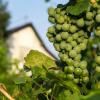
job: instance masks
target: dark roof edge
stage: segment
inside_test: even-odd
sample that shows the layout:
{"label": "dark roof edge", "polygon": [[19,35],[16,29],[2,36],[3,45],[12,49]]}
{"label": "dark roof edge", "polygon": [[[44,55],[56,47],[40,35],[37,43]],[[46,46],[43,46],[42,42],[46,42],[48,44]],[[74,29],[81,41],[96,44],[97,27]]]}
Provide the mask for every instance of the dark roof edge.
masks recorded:
{"label": "dark roof edge", "polygon": [[39,39],[42,45],[48,53],[50,53],[50,55],[56,59],[58,59],[52,54],[54,53],[51,53],[47,48],[38,34],[37,30],[35,28],[32,24],[33,23],[27,23],[27,24],[20,26],[16,28],[14,28],[10,30],[8,30],[4,36],[6,39],[8,37],[15,32],[20,30],[29,26],[32,27],[32,28],[36,34],[36,35]]}

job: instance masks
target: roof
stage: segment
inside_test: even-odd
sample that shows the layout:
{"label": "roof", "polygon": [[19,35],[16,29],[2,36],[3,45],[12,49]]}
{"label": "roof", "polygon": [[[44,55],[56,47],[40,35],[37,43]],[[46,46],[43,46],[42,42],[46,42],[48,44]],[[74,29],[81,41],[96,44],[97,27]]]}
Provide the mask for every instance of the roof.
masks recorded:
{"label": "roof", "polygon": [[57,59],[47,48],[38,34],[38,33],[35,28],[32,24],[33,23],[28,23],[26,24],[25,24],[21,26],[14,28],[6,32],[4,37],[7,38],[12,34],[14,34],[16,32],[21,30],[22,29],[30,26],[34,31],[36,34],[36,35],[40,41],[42,45],[49,54],[56,59]]}

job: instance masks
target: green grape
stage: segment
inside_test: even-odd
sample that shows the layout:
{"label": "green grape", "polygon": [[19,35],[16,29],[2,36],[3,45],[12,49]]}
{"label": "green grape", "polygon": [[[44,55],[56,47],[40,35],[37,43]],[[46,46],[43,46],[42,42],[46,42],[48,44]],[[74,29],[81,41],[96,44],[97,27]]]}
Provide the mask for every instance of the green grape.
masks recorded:
{"label": "green grape", "polygon": [[55,10],[57,14],[60,14],[61,10],[61,8],[56,8]]}
{"label": "green grape", "polygon": [[87,21],[86,19],[85,24],[85,25],[90,26],[94,23],[94,20],[91,20]]}
{"label": "green grape", "polygon": [[98,9],[97,12],[97,14],[100,14],[100,9]]}
{"label": "green grape", "polygon": [[78,37],[78,33],[74,33],[72,36],[74,40],[75,38],[75,41]]}
{"label": "green grape", "polygon": [[81,54],[77,54],[77,56],[73,59],[76,61],[80,61],[81,57],[82,57]]}
{"label": "green grape", "polygon": [[81,61],[80,64],[80,68],[82,69],[86,69],[87,65],[87,61],[83,60],[85,61]]}
{"label": "green grape", "polygon": [[64,68],[64,72],[67,73],[68,71],[68,67],[66,65]]}
{"label": "green grape", "polygon": [[72,66],[68,66],[67,69],[68,74],[69,73],[73,73],[74,71],[74,67]]}
{"label": "green grape", "polygon": [[67,44],[65,41],[61,41],[60,46],[61,49],[65,49]]}
{"label": "green grape", "polygon": [[61,58],[61,60],[65,62],[68,58],[68,55],[64,54],[63,54]]}
{"label": "green grape", "polygon": [[67,65],[72,66],[74,62],[71,58],[69,58],[66,60],[66,64],[69,64]]}
{"label": "green grape", "polygon": [[84,32],[85,31],[82,30],[78,31],[78,35],[81,36],[85,35],[84,34]]}
{"label": "green grape", "polygon": [[78,19],[76,23],[78,27],[83,27],[85,23],[84,24],[84,19],[82,18],[80,19]]}
{"label": "green grape", "polygon": [[96,22],[100,23],[100,14],[97,14],[95,20],[96,18]]}
{"label": "green grape", "polygon": [[79,62],[78,61],[74,61],[74,67],[77,67],[75,68],[79,67]]}
{"label": "green grape", "polygon": [[60,47],[59,44],[55,43],[54,44],[54,49],[55,47],[56,51],[60,51]]}
{"label": "green grape", "polygon": [[64,16],[62,15],[65,15],[66,11],[62,11],[61,10],[60,15]]}
{"label": "green grape", "polygon": [[89,74],[87,69],[83,69],[85,70],[82,70],[82,76],[86,77],[86,76],[90,75]]}
{"label": "green grape", "polygon": [[74,78],[73,82],[76,84],[80,83],[79,82],[79,78]]}
{"label": "green grape", "polygon": [[78,68],[75,68],[74,72],[76,76],[77,75],[81,75],[82,73],[82,69]]}
{"label": "green grape", "polygon": [[69,42],[73,41],[73,37],[71,36],[69,36],[66,41]]}
{"label": "green grape", "polygon": [[77,37],[77,43],[82,43],[83,41],[83,39],[79,37],[78,39]]}
{"label": "green grape", "polygon": [[71,43],[69,43],[73,46],[71,47],[76,47],[77,45],[76,41],[71,41]]}
{"label": "green grape", "polygon": [[66,76],[68,80],[73,80],[74,79],[74,75],[72,74],[67,74]]}
{"label": "green grape", "polygon": [[62,40],[62,39],[60,34],[57,34],[55,38],[57,40],[55,41],[61,42]]}
{"label": "green grape", "polygon": [[55,32],[55,28],[56,27],[52,26],[48,28],[48,33],[54,34]]}
{"label": "green grape", "polygon": [[95,73],[100,73],[100,66],[96,66],[95,71],[97,72]]}
{"label": "green grape", "polygon": [[100,56],[96,56],[95,60],[97,64],[100,64]]}
{"label": "green grape", "polygon": [[97,26],[97,30],[100,30],[100,26]]}
{"label": "green grape", "polygon": [[49,16],[50,16],[54,17],[55,13],[55,9],[52,7],[51,6],[48,10],[48,12]]}
{"label": "green grape", "polygon": [[55,14],[55,16],[54,16],[56,20],[60,17],[60,14]]}
{"label": "green grape", "polygon": [[53,35],[47,32],[46,35],[48,38],[52,38],[53,36]]}
{"label": "green grape", "polygon": [[74,50],[78,53],[82,52],[81,51],[81,49],[78,45],[72,49]]}
{"label": "green grape", "polygon": [[75,50],[71,50],[69,53],[69,56],[73,58],[74,58],[78,55],[77,54]]}
{"label": "green grape", "polygon": [[69,32],[62,32],[61,35],[62,40],[63,39],[67,39],[69,34],[67,33]]}
{"label": "green grape", "polygon": [[85,83],[88,83],[89,81],[89,77],[85,76],[87,77],[82,77],[82,81]]}
{"label": "green grape", "polygon": [[69,29],[71,33],[75,33],[78,29],[75,25],[71,25]]}
{"label": "green grape", "polygon": [[56,28],[59,32],[62,28],[62,25],[58,24],[57,23]]}
{"label": "green grape", "polygon": [[86,19],[88,20],[92,20],[93,18],[93,13],[91,12],[87,12],[86,15]]}
{"label": "green grape", "polygon": [[69,44],[67,44],[65,48],[66,51],[68,51],[72,50],[72,46]]}
{"label": "green grape", "polygon": [[55,22],[55,18],[49,16],[48,20],[50,20],[48,21],[54,24]]}
{"label": "green grape", "polygon": [[95,30],[94,34],[97,36],[100,36],[100,28],[99,30]]}
{"label": "green grape", "polygon": [[64,31],[68,31],[70,26],[69,24],[65,23],[62,25],[62,30]]}
{"label": "green grape", "polygon": [[50,38],[49,39],[50,42],[54,42],[56,40],[52,37]]}
{"label": "green grape", "polygon": [[59,24],[63,24],[65,20],[64,17],[65,16],[58,16],[58,18],[56,19]]}
{"label": "green grape", "polygon": [[86,48],[86,44],[84,43],[82,43],[78,46],[82,49],[80,50],[85,50]]}

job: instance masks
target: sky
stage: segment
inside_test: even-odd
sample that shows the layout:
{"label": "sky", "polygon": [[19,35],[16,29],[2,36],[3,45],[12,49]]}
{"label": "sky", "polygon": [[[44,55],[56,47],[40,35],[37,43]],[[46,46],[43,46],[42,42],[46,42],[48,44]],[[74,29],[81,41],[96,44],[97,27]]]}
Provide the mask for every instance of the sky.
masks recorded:
{"label": "sky", "polygon": [[3,1],[8,3],[7,10],[10,12],[11,16],[10,23],[8,27],[8,30],[12,29],[19,26],[23,25],[30,22],[31,23],[33,24],[37,31],[40,37],[45,45],[49,50],[51,52],[57,57],[57,53],[52,45],[48,40],[46,36],[46,33],[49,26],[51,26],[51,25],[48,21],[48,16],[47,11],[48,7],[52,7],[50,6],[56,7],[58,3],[59,4],[60,3],[65,4],[65,3],[69,1],[67,0],[51,0],[50,2],[46,3],[45,0],[3,0]]}

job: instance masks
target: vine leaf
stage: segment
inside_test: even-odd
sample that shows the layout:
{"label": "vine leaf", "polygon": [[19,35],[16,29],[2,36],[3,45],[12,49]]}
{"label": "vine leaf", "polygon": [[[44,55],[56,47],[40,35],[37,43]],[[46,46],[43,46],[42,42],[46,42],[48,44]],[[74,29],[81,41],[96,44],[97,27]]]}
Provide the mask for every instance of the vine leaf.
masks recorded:
{"label": "vine leaf", "polygon": [[67,12],[68,13],[72,15],[75,15],[76,16],[86,11],[87,11],[87,10],[89,6],[89,0],[80,0],[82,1],[78,2],[73,5],[69,5],[66,10]]}
{"label": "vine leaf", "polygon": [[25,66],[29,67],[27,68],[36,67],[41,67],[46,66],[47,68],[56,67],[57,67],[56,61],[52,59],[44,54],[36,50],[31,50],[28,55],[24,58],[25,60]]}

